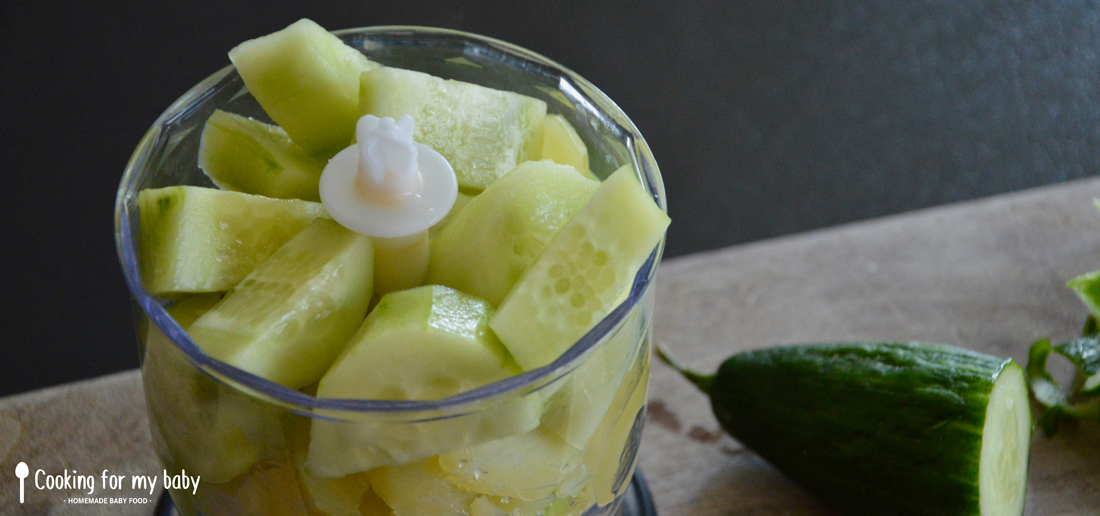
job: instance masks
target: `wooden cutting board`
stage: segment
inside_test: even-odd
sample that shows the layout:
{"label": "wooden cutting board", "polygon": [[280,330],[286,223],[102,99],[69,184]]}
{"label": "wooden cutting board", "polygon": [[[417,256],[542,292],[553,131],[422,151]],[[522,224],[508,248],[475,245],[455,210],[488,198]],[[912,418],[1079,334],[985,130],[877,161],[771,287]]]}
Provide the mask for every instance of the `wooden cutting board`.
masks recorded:
{"label": "wooden cutting board", "polygon": [[[1029,343],[1041,336],[1065,341],[1076,336],[1087,312],[1064,284],[1068,278],[1100,267],[1100,215],[1092,205],[1092,197],[1100,197],[1100,179],[1076,182],[664,261],[659,272],[655,336],[684,361],[702,370],[713,370],[722,359],[736,351],[779,344],[839,340],[920,340],[953,344],[1024,361]],[[153,456],[138,372],[128,372],[2,399],[0,403],[0,513],[48,515],[76,514],[149,515],[154,505],[73,505],[58,491],[27,490],[27,503],[20,506],[14,469],[19,460],[51,472],[74,469],[82,473],[149,474],[160,470]],[[662,516],[828,515],[833,514],[754,454],[720,433],[703,395],[659,363],[653,369],[647,425],[639,461]],[[1027,516],[1100,515],[1100,424],[1068,428],[1051,440],[1036,432],[1033,440]]]}

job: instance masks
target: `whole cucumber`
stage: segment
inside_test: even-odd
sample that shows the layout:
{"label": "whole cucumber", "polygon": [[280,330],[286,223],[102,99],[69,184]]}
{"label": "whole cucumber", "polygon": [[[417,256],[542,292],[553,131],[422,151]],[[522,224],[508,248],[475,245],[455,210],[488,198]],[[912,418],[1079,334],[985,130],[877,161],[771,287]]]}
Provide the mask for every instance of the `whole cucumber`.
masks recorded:
{"label": "whole cucumber", "polygon": [[1020,516],[1023,512],[1031,431],[1031,418],[1024,372],[1014,361],[947,346],[916,343],[862,342],[785,346],[739,353],[726,360],[713,377],[695,373],[665,359],[710,396],[715,416],[726,431],[830,506],[852,515]]}

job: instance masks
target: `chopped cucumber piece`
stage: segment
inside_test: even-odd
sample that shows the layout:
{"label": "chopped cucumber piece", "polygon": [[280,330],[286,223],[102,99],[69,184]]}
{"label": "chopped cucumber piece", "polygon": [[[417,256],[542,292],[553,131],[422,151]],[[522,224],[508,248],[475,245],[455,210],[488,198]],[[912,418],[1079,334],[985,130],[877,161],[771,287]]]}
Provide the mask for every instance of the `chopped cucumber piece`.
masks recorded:
{"label": "chopped cucumber piece", "polygon": [[481,496],[471,502],[469,512],[470,516],[509,516],[509,513],[504,509],[493,503],[487,497]]}
{"label": "chopped cucumber piece", "polygon": [[298,145],[294,144],[281,128],[239,115],[216,110],[207,120],[201,136],[198,158],[199,165],[215,184],[222,189],[285,199],[300,199],[319,202],[318,186],[320,175],[327,161],[309,156]]}
{"label": "chopped cucumber piece", "polygon": [[488,328],[492,307],[482,300],[447,287],[430,285],[388,294],[383,297],[340,356],[319,382],[317,396],[322,398],[401,400],[440,400],[517,374],[519,370],[504,348]]}
{"label": "chopped cucumber piece", "polygon": [[616,388],[625,383],[632,385],[637,382],[638,368],[637,355],[639,350],[646,349],[641,343],[648,337],[648,321],[652,310],[653,294],[647,294],[622,324],[567,377],[563,386],[549,398],[542,419],[542,425],[552,431],[577,448],[587,449],[589,441],[599,425],[606,420],[609,408],[615,408],[613,398],[616,394]]}
{"label": "chopped cucumber piece", "polygon": [[587,147],[575,129],[562,115],[554,114],[547,114],[544,123],[544,133],[541,159],[549,159],[560,164],[573,166],[576,170],[589,179],[597,180],[590,170],[588,151]]}
{"label": "chopped cucumber piece", "polygon": [[318,219],[288,242],[254,270],[214,308],[195,321],[189,332],[194,341],[209,355],[246,371],[295,389],[311,384],[321,378],[364,318],[372,291],[373,257],[371,238],[349,231],[330,219]]}
{"label": "chopped cucumber piece", "polygon": [[535,260],[558,231],[581,206],[591,198],[599,183],[585,179],[571,167],[544,161],[522,163],[475,198],[442,230],[432,240],[428,282],[448,286],[480,297],[497,307],[523,273]]}
{"label": "chopped cucumber piece", "polygon": [[189,186],[141,190],[138,200],[141,272],[146,290],[155,295],[174,295],[189,293],[227,291],[249,274],[257,264],[266,259],[314,219],[327,216],[321,204],[298,200],[280,200],[254,195]]}
{"label": "chopped cucumber piece", "polygon": [[1075,291],[1080,298],[1089,309],[1092,314],[1096,315],[1100,315],[1100,270],[1098,270],[1075,277],[1067,283],[1068,287]]}
{"label": "chopped cucumber piece", "polygon": [[429,236],[432,238],[451,222],[464,208],[469,202],[475,198],[474,196],[461,192],[457,193],[455,202],[450,211],[439,221],[429,229]]}
{"label": "chopped cucumber piece", "polygon": [[290,138],[308,153],[328,157],[349,145],[359,116],[359,74],[379,66],[311,20],[303,19],[278,32],[242,43],[230,51],[229,56],[249,90],[271,118],[289,134]]}
{"label": "chopped cucumber piece", "polygon": [[455,170],[460,187],[482,190],[520,163],[537,157],[541,151],[546,104],[538,99],[463,82],[443,79],[419,72],[394,68],[382,67],[361,75],[360,113],[397,119],[410,114],[416,121],[414,139],[432,148],[445,157]]}
{"label": "chopped cucumber piece", "polygon": [[738,353],[725,361],[715,376],[706,376],[676,367],[710,396],[716,418],[729,433],[810,492],[848,515],[908,514],[916,515],[1021,516],[1024,507],[1031,428],[1025,374],[1014,361],[947,346],[913,343],[838,343],[779,347]]}
{"label": "chopped cucumber piece", "polygon": [[[215,381],[198,370],[175,344],[155,325],[150,325],[144,345],[143,374],[149,392],[148,401],[151,416],[158,430],[156,445],[163,448],[158,454],[169,462],[169,469],[176,467],[199,475],[207,482],[215,484],[228,482],[248,470],[263,457],[275,414],[269,407]],[[167,309],[168,313],[186,330],[196,319],[220,301],[222,295],[214,293],[190,297]]]}
{"label": "chopped cucumber piece", "polygon": [[489,324],[522,368],[529,370],[549,364],[578,340],[614,308],[613,302],[632,284],[636,273],[658,244],[670,220],[645,192],[628,165],[619,169],[600,185],[587,204],[576,213],[547,246],[538,260],[527,270],[502,302]]}
{"label": "chopped cucumber piece", "polygon": [[173,496],[174,501],[179,500],[196,506],[193,510],[179,513],[190,515],[279,516],[314,516],[307,508],[307,501],[295,469],[286,463],[287,458],[285,453],[274,452],[278,455],[255,465],[247,472],[224,484],[208,484],[205,478],[200,478],[199,496],[193,498],[191,490],[184,491],[183,496]]}
{"label": "chopped cucumber piece", "polygon": [[[425,286],[385,295],[318,386],[317,396],[322,398],[410,400],[438,400],[512,376],[520,371],[486,325],[493,309],[485,301],[443,286]],[[529,430],[538,425],[539,395],[531,395],[461,417],[437,419],[414,423],[347,423],[318,419],[313,421],[307,466],[314,475],[327,478],[341,476],[383,465],[409,462],[449,450]]]}
{"label": "chopped cucumber piece", "polygon": [[392,508],[397,516],[432,516],[450,514],[467,514],[467,510],[475,496],[461,490],[445,479],[445,475],[439,465],[438,457],[431,457],[420,461],[396,466],[387,466],[373,469],[367,473],[374,490],[387,505]]}
{"label": "chopped cucumber piece", "polygon": [[530,432],[448,452],[439,456],[439,462],[448,479],[464,490],[479,494],[513,498],[525,501],[539,501],[555,493],[559,485],[577,485],[587,480],[587,474],[581,461],[581,451],[546,429],[539,428]]}
{"label": "chopped cucumber piece", "polygon": [[616,391],[609,410],[597,427],[584,451],[583,459],[587,470],[594,476],[588,487],[594,495],[597,505],[605,506],[625,491],[636,467],[636,455],[638,442],[629,443],[629,439],[640,439],[641,427],[645,414],[644,409],[647,400],[650,366],[648,345],[644,354],[637,357],[641,362],[639,374],[625,378]]}

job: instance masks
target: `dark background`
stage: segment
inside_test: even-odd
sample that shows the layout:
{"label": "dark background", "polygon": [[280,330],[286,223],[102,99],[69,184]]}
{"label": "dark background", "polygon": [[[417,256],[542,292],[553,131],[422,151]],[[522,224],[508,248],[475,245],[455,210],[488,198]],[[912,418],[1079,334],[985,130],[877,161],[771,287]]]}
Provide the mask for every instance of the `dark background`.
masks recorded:
{"label": "dark background", "polygon": [[3,175],[3,274],[0,334],[0,396],[135,367],[137,358],[130,306],[113,246],[113,201],[120,175],[134,146],[159,113],[195,83],[229,63],[225,53],[239,42],[278,30],[303,16],[331,29],[394,24],[441,26],[489,35],[539,52],[582,74],[617,102],[645,135],[663,171],[672,219],[666,256],[675,256],[857,220],[1093,175],[1098,171],[1100,8],[1092,1],[982,1],[781,0],[594,2],[323,2],[72,2],[12,0],[0,6],[0,171]]}

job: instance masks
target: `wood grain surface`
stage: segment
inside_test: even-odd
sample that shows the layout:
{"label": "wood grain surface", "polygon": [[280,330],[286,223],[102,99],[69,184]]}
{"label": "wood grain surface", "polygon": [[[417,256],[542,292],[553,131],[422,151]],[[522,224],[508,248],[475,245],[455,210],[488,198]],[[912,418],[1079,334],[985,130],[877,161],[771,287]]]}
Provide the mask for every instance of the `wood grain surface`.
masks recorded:
{"label": "wood grain surface", "polygon": [[[1087,311],[1064,285],[1069,278],[1100,267],[1100,215],[1092,205],[1092,197],[1100,197],[1100,180],[1087,180],[665,261],[659,273],[654,335],[686,363],[707,371],[736,351],[779,344],[839,340],[919,340],[952,344],[1025,361],[1028,344],[1042,335],[1065,341],[1076,335]],[[67,469],[98,476],[103,469],[126,475],[160,471],[152,451],[139,375],[132,371],[0,400],[0,514],[66,515],[71,514],[149,515],[153,505],[71,505],[64,498],[78,494],[27,489],[27,504],[18,505],[18,481],[12,473],[19,460],[52,473]],[[762,460],[719,431],[705,398],[668,368],[658,364],[653,370],[648,417],[639,459],[662,516],[828,515],[832,513]],[[1067,428],[1056,437],[1033,436],[1027,516],[1100,515],[1100,428],[1094,424]]]}

